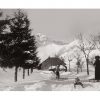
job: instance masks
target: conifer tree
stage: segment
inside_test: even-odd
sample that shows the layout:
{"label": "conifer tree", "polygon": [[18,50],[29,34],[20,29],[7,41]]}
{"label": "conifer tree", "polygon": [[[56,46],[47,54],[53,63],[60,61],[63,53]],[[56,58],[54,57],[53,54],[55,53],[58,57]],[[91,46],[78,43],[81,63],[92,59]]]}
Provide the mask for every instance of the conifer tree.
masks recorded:
{"label": "conifer tree", "polygon": [[[37,59],[36,51],[37,47],[36,46],[35,37],[31,35],[31,31],[32,31],[30,28],[30,22],[26,14],[24,14],[21,10],[17,10],[19,11],[15,13],[13,18],[11,19],[10,20],[8,26],[9,24],[9,28],[10,32],[9,33],[5,33],[3,38],[1,39],[4,41],[2,50],[0,52],[4,52],[2,54],[2,59],[4,59],[0,62],[2,62],[2,66],[8,67],[10,68],[15,67],[15,83],[17,80],[18,68],[21,67],[24,69],[29,69],[33,67],[32,65],[34,65],[35,59]],[[23,69],[23,78],[25,78],[25,72]]]}

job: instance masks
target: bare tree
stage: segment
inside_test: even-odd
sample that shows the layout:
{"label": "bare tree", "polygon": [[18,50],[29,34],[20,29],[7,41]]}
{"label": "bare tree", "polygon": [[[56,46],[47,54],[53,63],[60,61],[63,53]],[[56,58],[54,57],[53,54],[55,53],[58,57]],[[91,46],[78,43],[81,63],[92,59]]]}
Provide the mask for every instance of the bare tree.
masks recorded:
{"label": "bare tree", "polygon": [[96,49],[100,50],[100,33],[99,33],[96,35],[91,36],[93,37],[92,40],[95,45]]}
{"label": "bare tree", "polygon": [[69,68],[69,73],[71,71],[71,67],[70,64],[73,59],[71,56],[68,56]]}
{"label": "bare tree", "polygon": [[82,73],[82,66],[83,64],[81,58],[82,60],[81,55],[79,52],[76,52],[76,55],[73,56],[76,58],[77,62],[76,61],[77,69],[77,73],[79,73],[79,70],[80,68]]}
{"label": "bare tree", "polygon": [[89,56],[91,51],[95,48],[95,44],[90,40],[92,39],[88,39],[84,38],[82,34],[80,33],[78,36],[79,42],[79,46],[78,47],[83,53],[86,61],[87,71],[87,75],[89,75]]}

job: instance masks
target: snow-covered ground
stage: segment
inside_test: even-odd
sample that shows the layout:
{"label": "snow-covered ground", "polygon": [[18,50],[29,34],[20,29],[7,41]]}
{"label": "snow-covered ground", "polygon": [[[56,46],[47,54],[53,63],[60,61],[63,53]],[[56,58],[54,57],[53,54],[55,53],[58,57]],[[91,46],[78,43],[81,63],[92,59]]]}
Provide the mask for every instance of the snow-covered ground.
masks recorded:
{"label": "snow-covered ground", "polygon": [[[55,75],[53,72],[49,71],[34,70],[34,72],[28,76],[27,75],[27,71],[26,74],[26,78],[24,79],[22,79],[22,73],[23,72],[19,71],[18,78],[18,82],[15,83],[14,80],[14,69],[8,69],[7,72],[3,71],[2,70],[1,68],[0,71],[0,91],[95,91],[100,90],[100,82],[89,82],[88,79],[90,79],[94,77],[94,71],[91,70],[89,77],[86,72],[87,71],[81,72],[78,74],[75,72],[60,72],[61,78],[62,79],[56,80]],[[83,85],[84,83],[84,88],[83,88],[80,86],[76,86],[76,88],[74,88],[74,81],[76,77],[79,77],[82,81]]]}

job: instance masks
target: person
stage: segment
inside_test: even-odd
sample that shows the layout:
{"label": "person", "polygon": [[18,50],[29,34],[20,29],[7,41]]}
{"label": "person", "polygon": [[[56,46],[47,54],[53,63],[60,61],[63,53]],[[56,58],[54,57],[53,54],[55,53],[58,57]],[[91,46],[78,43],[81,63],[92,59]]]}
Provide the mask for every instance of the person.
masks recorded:
{"label": "person", "polygon": [[84,88],[83,84],[82,83],[79,78],[78,76],[77,78],[75,78],[74,88],[76,88],[76,85],[80,85]]}
{"label": "person", "polygon": [[58,70],[56,72],[56,79],[59,79],[60,78],[60,74]]}
{"label": "person", "polygon": [[76,64],[77,64],[77,73],[79,73],[80,64],[80,60],[78,60]]}
{"label": "person", "polygon": [[99,81],[100,79],[100,57],[98,55],[97,57],[96,55],[94,64],[95,68],[95,80]]}
{"label": "person", "polygon": [[56,73],[56,79],[59,79],[60,78],[59,67],[58,65],[55,73]]}

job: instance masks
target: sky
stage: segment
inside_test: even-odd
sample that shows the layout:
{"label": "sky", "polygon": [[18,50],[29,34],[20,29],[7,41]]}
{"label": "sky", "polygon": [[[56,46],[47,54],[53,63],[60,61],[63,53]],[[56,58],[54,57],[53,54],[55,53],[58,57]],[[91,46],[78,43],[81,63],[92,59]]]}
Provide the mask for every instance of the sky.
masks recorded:
{"label": "sky", "polygon": [[[54,40],[67,41],[73,41],[71,40],[75,39],[76,35],[80,33],[85,34],[96,34],[100,32],[100,9],[24,9],[24,10],[28,15],[31,22],[31,28],[33,29],[32,34],[41,33]],[[10,10],[3,10],[7,13],[10,14],[15,10],[12,10],[8,9]]]}

